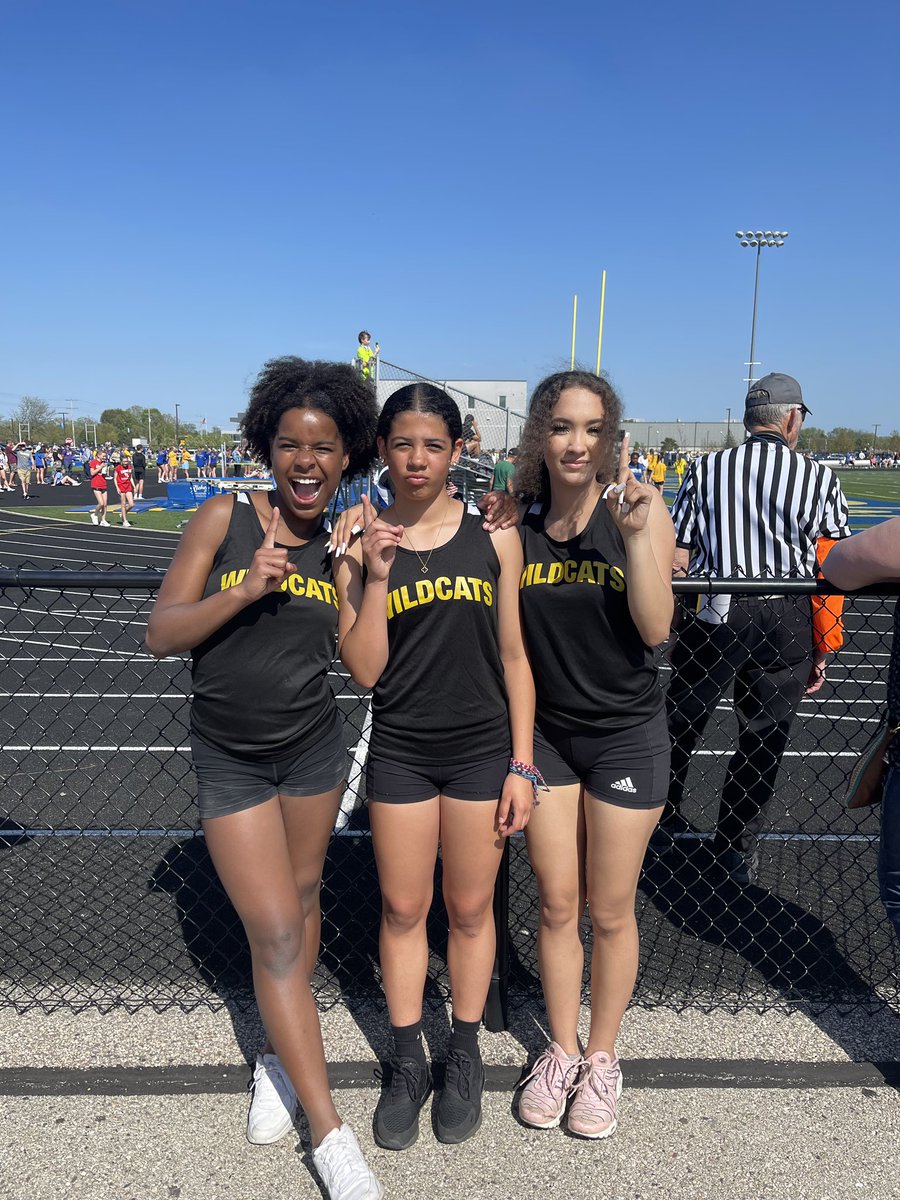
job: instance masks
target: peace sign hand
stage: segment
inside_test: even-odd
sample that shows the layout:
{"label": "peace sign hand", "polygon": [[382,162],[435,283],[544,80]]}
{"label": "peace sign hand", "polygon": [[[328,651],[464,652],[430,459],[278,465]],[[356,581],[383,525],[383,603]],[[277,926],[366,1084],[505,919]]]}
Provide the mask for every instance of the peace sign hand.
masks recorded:
{"label": "peace sign hand", "polygon": [[656,490],[652,485],[638,483],[629,466],[629,448],[630,436],[627,432],[623,438],[619,456],[618,473],[618,482],[608,487],[604,494],[608,509],[621,533],[625,536],[640,532],[646,528],[650,509]]}
{"label": "peace sign hand", "polygon": [[375,582],[384,582],[388,579],[404,530],[403,526],[388,524],[377,517],[375,510],[367,495],[362,495],[364,531],[361,541],[362,551],[369,579]]}
{"label": "peace sign hand", "polygon": [[289,561],[287,548],[276,547],[276,538],[280,517],[280,511],[277,506],[272,509],[271,517],[261,546],[255,553],[250,567],[241,585],[251,602],[257,600],[279,588],[290,575],[296,572],[296,566]]}

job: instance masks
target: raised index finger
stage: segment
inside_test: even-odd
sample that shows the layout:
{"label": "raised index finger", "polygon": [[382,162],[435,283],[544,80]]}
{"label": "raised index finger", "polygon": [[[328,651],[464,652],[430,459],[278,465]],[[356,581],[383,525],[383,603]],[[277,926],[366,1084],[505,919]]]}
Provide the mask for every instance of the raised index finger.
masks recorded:
{"label": "raised index finger", "polygon": [[619,459],[618,482],[623,483],[627,482],[628,475],[630,474],[629,461],[630,454],[629,453],[630,435],[627,431],[623,436],[622,442],[620,448]]}
{"label": "raised index finger", "polygon": [[275,547],[276,535],[280,518],[280,510],[276,505],[272,510],[272,514],[264,537],[263,548],[271,549]]}

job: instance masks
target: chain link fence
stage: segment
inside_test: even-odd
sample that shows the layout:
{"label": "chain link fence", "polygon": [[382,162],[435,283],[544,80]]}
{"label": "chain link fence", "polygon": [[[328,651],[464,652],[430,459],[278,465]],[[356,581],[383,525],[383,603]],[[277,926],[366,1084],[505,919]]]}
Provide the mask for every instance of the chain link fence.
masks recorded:
{"label": "chain link fence", "polygon": [[[156,661],[143,648],[147,617],[161,578],[160,572],[0,571],[0,669],[2,673],[0,833],[0,1004],[26,1009],[245,1005],[252,1003],[248,953],[239,922],[216,879],[197,822],[188,749],[190,674],[184,657]],[[665,853],[648,853],[639,885],[638,914],[642,945],[636,1001],[642,1004],[776,1007],[838,1003],[855,1007],[896,998],[899,952],[877,897],[878,812],[846,813],[839,798],[856,756],[884,708],[894,593],[871,591],[849,598],[843,612],[844,646],[829,662],[827,682],[818,697],[800,700],[759,835],[759,881],[743,888],[716,875],[711,849],[719,802],[736,737],[735,702],[728,687],[715,702],[691,760],[682,814],[690,827]],[[370,717],[369,698],[336,662],[331,679],[352,747],[352,773],[326,864],[322,892],[323,940],[314,989],[320,1007],[377,994],[379,895],[361,786]],[[523,838],[512,839],[507,880],[497,889],[503,936],[496,993],[514,1005],[539,993],[535,951],[537,899]],[[446,999],[446,918],[438,897],[432,913],[428,1002]],[[679,581],[675,588],[692,607],[697,592],[748,592],[753,583]],[[799,595],[815,585],[770,582],[755,603],[781,613],[775,593]],[[663,681],[671,684],[673,665],[662,658]]]}

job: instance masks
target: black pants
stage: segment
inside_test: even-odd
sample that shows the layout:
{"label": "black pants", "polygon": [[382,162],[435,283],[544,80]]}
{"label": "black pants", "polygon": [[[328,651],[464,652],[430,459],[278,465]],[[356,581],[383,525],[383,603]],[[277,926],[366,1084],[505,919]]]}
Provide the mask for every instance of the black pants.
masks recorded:
{"label": "black pants", "polygon": [[715,839],[716,849],[746,845],[744,835],[757,829],[763,807],[771,798],[792,722],[808,677],[811,652],[811,608],[807,596],[766,599],[733,598],[726,622],[716,626],[692,616],[683,625],[672,655],[673,676],[667,695],[667,711],[672,747],[672,768],[665,816],[680,808],[691,756],[711,713],[729,685],[734,681],[734,707],[738,725],[738,748],[729,761],[721,799]]}

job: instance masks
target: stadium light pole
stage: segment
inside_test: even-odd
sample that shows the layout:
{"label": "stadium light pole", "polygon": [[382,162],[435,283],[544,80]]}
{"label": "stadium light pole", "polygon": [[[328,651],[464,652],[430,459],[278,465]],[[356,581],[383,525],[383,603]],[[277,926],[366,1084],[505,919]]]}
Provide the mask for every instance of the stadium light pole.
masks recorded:
{"label": "stadium light pole", "polygon": [[878,430],[880,426],[877,422],[874,426],[873,439],[873,457],[877,447],[877,440]]}
{"label": "stadium light pole", "polygon": [[180,405],[176,403],[175,406],[175,442],[177,447],[179,440],[179,413]]}
{"label": "stadium light pole", "polygon": [[748,385],[748,389],[756,379],[753,373],[753,367],[760,364],[754,361],[760,263],[762,246],[781,247],[788,236],[788,231],[744,231],[738,230],[735,235],[740,241],[741,247],[754,247],[756,251],[756,262],[751,331],[750,350],[748,368],[748,377],[745,381]]}

